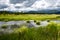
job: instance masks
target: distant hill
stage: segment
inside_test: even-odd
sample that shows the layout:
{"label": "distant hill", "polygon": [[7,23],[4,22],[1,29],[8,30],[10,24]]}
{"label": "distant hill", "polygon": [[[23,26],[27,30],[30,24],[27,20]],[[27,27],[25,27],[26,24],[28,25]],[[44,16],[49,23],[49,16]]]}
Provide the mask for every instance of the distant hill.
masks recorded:
{"label": "distant hill", "polygon": [[60,14],[60,11],[58,10],[40,10],[36,11],[30,11],[27,13],[35,13],[46,14]]}
{"label": "distant hill", "polygon": [[24,11],[19,12],[7,11],[0,11],[0,14],[60,14],[60,11],[56,10],[37,10],[39,11],[34,11],[22,12]]}

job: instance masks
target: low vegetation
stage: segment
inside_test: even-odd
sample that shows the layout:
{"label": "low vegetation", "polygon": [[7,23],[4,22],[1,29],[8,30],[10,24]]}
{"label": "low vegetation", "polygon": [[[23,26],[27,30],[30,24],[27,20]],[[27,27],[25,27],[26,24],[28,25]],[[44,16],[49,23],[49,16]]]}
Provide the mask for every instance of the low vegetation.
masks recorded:
{"label": "low vegetation", "polygon": [[[48,26],[45,27],[45,26],[40,27],[42,26],[38,27],[34,27],[30,28],[25,26],[23,26],[19,28],[15,28],[14,31],[14,32],[7,34],[3,34],[1,35],[0,33],[0,40],[60,40],[60,24],[59,24],[51,23],[53,24],[49,24]],[[15,21],[26,20],[28,24],[29,23],[31,22],[28,20],[35,20],[33,21],[37,23],[36,24],[40,25],[40,21],[39,23],[37,20],[41,21],[40,20],[44,21],[42,20],[48,20],[46,21],[50,22],[50,20],[60,20],[60,15],[54,14],[43,14],[45,15],[41,14],[23,14],[19,13],[15,12],[17,13],[9,12],[0,12],[0,21],[6,21],[4,22],[11,21]],[[3,29],[7,29],[5,28],[8,26],[4,25],[2,27]],[[12,25],[13,27],[12,28],[17,26],[18,25]],[[18,27],[19,27],[20,26],[18,26]]]}
{"label": "low vegetation", "polygon": [[29,28],[25,26],[18,28],[14,29],[14,32],[10,34],[6,34],[0,35],[0,40],[58,40],[60,37],[60,32],[59,34],[60,29],[58,29],[59,25],[55,24],[49,24],[49,25],[45,27],[43,27],[33,28],[35,27]]}
{"label": "low vegetation", "polygon": [[45,15],[41,14],[20,14],[18,15],[14,14],[10,13],[12,14],[0,14],[0,21],[5,21],[5,22],[9,21],[13,21],[26,20],[43,20],[41,21],[45,20],[49,20],[47,21],[52,20],[60,20],[59,16],[58,18],[59,15],[55,14],[43,14]]}
{"label": "low vegetation", "polygon": [[40,22],[36,22],[37,25],[40,25]]}
{"label": "low vegetation", "polygon": [[6,29],[7,27],[8,26],[4,24],[3,26],[2,24],[2,29]]}

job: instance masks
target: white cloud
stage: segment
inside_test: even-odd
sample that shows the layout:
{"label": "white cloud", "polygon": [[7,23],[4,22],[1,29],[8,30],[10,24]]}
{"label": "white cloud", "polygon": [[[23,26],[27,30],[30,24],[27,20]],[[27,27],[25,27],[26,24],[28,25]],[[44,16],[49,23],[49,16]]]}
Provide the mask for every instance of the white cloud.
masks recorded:
{"label": "white cloud", "polygon": [[37,9],[33,8],[27,7],[29,8],[22,8],[18,10],[20,11],[28,11],[35,10]]}
{"label": "white cloud", "polygon": [[[3,10],[4,8],[4,10],[17,11],[28,11],[33,10],[46,9],[55,9],[60,8],[60,0],[0,0],[0,10]],[[3,9],[1,9],[1,8],[2,8]]]}
{"label": "white cloud", "polygon": [[52,4],[47,3],[47,2],[43,0],[41,1],[37,1],[30,7],[37,8],[44,9],[50,6]]}
{"label": "white cloud", "polygon": [[8,0],[0,0],[0,4],[9,4],[11,2]]}

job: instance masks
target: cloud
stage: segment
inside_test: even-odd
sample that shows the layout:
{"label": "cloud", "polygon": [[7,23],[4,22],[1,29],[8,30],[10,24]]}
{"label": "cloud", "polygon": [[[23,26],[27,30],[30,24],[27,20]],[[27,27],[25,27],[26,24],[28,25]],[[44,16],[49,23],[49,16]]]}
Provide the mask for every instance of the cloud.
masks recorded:
{"label": "cloud", "polygon": [[9,6],[2,4],[0,4],[0,9],[7,8]]}
{"label": "cloud", "polygon": [[0,4],[9,4],[11,2],[8,0],[0,0]]}
{"label": "cloud", "polygon": [[28,7],[32,6],[36,1],[39,1],[37,0],[27,0],[29,1],[25,3],[25,6]]}
{"label": "cloud", "polygon": [[22,3],[27,0],[10,0],[10,3],[14,4],[18,3]]}
{"label": "cloud", "polygon": [[37,1],[30,7],[37,8],[43,9],[48,7],[49,5],[50,7],[50,4],[43,0],[44,1]]}
{"label": "cloud", "polygon": [[57,0],[45,0],[46,2],[52,4],[53,5],[57,3]]}
{"label": "cloud", "polygon": [[49,9],[55,9],[60,8],[60,0],[0,0],[0,10],[3,9],[1,10],[5,9],[3,10],[14,11],[25,11],[36,10]]}
{"label": "cloud", "polygon": [[[55,8],[59,6],[60,5],[59,1],[60,2],[59,0],[44,0],[40,1],[41,0],[37,1],[30,7],[37,8],[44,9],[49,8],[53,8],[51,7]],[[58,5],[58,3],[59,3],[59,4]]]}
{"label": "cloud", "polygon": [[21,11],[25,11],[23,12],[32,11],[34,10],[35,12],[36,10],[37,9],[28,7],[26,8],[22,8],[18,10]]}

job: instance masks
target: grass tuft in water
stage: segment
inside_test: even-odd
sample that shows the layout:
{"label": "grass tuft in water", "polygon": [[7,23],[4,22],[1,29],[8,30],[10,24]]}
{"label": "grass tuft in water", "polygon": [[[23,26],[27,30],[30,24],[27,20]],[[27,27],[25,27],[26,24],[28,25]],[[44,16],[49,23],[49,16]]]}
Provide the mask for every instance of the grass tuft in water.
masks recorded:
{"label": "grass tuft in water", "polygon": [[7,28],[7,25],[3,24],[5,25],[2,25],[2,28],[5,29]]}
{"label": "grass tuft in water", "polygon": [[40,25],[40,22],[36,22],[37,25]]}

